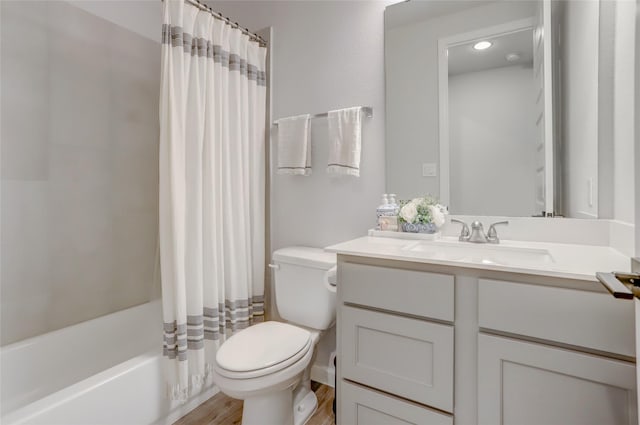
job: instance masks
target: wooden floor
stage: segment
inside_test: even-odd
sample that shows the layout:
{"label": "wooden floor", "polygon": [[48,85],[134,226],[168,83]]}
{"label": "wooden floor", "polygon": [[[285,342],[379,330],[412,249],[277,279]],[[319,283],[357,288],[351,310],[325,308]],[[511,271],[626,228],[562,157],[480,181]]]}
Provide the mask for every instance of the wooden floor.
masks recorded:
{"label": "wooden floor", "polygon": [[[174,425],[237,425],[241,424],[242,414],[242,401],[230,398],[220,392],[202,404],[187,415],[175,422]],[[318,408],[316,412],[307,423],[307,425],[334,425],[334,417],[332,407],[334,395],[334,389],[328,386],[312,382],[312,388],[318,399]],[[281,425],[279,424],[263,424],[266,425]]]}

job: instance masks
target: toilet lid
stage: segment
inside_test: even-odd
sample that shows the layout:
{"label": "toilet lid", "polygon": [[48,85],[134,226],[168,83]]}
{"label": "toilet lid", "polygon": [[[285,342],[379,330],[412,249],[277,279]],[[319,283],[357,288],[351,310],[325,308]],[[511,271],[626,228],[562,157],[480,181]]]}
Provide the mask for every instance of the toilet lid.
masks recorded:
{"label": "toilet lid", "polygon": [[252,326],[237,333],[227,340],[219,349],[216,356],[217,365],[226,371],[239,372],[246,372],[269,368],[279,363],[285,362],[309,346],[310,332],[306,330],[289,324],[273,321],[269,321]]}

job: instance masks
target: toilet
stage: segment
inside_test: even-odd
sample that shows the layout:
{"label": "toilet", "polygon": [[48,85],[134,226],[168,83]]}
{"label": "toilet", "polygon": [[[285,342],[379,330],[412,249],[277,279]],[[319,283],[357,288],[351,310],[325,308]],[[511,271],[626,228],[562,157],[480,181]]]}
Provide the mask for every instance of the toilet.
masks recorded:
{"label": "toilet", "polygon": [[274,252],[270,266],[274,271],[274,291],[277,308],[283,322],[269,321],[252,326],[237,333],[224,342],[217,353],[213,374],[214,381],[224,394],[244,401],[242,425],[303,425],[313,414],[317,408],[317,399],[310,386],[310,373],[316,346],[322,332],[334,325],[336,314],[336,291],[335,282],[336,256],[321,249],[305,247],[287,247]]}

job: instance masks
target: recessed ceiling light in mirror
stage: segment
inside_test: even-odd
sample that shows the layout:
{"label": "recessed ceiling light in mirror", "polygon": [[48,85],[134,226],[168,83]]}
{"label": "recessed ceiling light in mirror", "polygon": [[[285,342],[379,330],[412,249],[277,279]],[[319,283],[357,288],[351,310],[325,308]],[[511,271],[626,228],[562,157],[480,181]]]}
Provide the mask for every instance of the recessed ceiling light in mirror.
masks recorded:
{"label": "recessed ceiling light in mirror", "polygon": [[473,45],[473,48],[476,50],[485,50],[492,46],[493,43],[492,43],[488,41],[480,41]]}
{"label": "recessed ceiling light in mirror", "polygon": [[510,53],[505,56],[505,59],[509,62],[515,62],[519,60],[520,59],[520,55],[517,53]]}

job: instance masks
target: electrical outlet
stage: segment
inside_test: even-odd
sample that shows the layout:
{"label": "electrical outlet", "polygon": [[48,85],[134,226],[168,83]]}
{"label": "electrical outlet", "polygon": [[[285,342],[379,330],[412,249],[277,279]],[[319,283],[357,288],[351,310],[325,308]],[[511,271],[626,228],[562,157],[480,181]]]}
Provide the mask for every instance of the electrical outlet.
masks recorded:
{"label": "electrical outlet", "polygon": [[425,177],[436,177],[437,175],[437,164],[435,163],[423,163],[422,166],[422,176]]}

